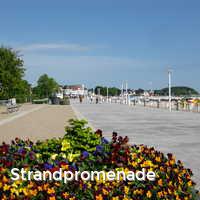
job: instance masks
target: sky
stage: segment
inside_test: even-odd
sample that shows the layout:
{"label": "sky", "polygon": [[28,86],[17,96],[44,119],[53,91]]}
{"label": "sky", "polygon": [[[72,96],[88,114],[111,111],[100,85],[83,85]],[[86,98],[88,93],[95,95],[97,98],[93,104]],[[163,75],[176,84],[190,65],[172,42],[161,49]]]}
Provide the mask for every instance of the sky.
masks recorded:
{"label": "sky", "polygon": [[200,91],[200,0],[194,0],[108,0],[14,0],[0,0],[0,45],[12,48],[19,51],[23,59],[26,70],[25,78],[34,85],[41,74],[46,73],[50,76],[55,78],[60,84],[84,84],[89,88],[99,85],[121,87],[122,82],[128,81],[129,88],[142,88],[146,89],[167,87],[168,83],[168,77],[167,73],[168,69],[172,69],[172,86],[190,86]]}

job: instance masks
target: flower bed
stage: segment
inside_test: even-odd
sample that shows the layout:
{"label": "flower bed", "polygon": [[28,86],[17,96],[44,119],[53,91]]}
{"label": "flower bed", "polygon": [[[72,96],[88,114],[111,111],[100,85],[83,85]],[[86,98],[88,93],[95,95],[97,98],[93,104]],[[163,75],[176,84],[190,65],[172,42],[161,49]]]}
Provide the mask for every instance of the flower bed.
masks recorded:
{"label": "flower bed", "polygon": [[[101,129],[93,132],[91,128],[85,126],[86,121],[70,120],[71,125],[66,128],[66,134],[63,138],[55,139],[50,139],[46,141],[34,143],[28,140],[24,141],[17,138],[10,145],[3,143],[0,147],[0,200],[18,200],[22,199],[45,200],[61,200],[65,199],[74,200],[106,200],[113,199],[111,200],[164,199],[169,199],[186,200],[197,199],[197,192],[194,187],[195,185],[191,178],[192,174],[191,170],[184,168],[182,161],[176,161],[172,154],[165,155],[152,147],[150,148],[144,145],[134,145],[130,146],[128,143],[128,137],[123,138],[114,132],[112,141],[107,141],[102,135]],[[11,168],[23,168],[27,170],[39,170],[41,171],[48,170],[52,172],[62,168],[62,170],[78,171],[114,171],[123,169],[125,171],[129,170],[135,172],[144,168],[148,171],[150,170],[156,172],[156,179],[154,182],[148,181],[134,181],[130,182],[124,181],[103,181],[99,180],[91,181],[84,181],[82,180],[65,183],[62,181],[39,181],[11,180]]]}

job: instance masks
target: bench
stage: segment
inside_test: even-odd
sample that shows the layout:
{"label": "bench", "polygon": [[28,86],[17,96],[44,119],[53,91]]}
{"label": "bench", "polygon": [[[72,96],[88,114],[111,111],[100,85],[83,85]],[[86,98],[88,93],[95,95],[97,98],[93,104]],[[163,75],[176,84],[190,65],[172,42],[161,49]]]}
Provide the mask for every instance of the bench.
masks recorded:
{"label": "bench", "polygon": [[20,105],[14,104],[16,105],[7,105],[7,113],[10,113],[19,111]]}

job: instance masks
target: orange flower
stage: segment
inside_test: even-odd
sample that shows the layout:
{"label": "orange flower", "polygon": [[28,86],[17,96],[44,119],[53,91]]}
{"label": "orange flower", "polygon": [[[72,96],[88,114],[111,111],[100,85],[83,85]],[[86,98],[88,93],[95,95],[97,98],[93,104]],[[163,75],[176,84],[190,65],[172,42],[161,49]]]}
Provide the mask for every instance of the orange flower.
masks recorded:
{"label": "orange flower", "polygon": [[101,194],[97,195],[96,196],[96,200],[103,200],[103,198]]}
{"label": "orange flower", "polygon": [[66,191],[64,194],[63,192],[63,196],[66,200],[69,196],[69,195]]}
{"label": "orange flower", "polygon": [[163,185],[163,180],[161,179],[158,180],[158,185],[162,187]]}
{"label": "orange flower", "polygon": [[54,188],[48,188],[47,193],[50,194],[54,194],[55,192]]}
{"label": "orange flower", "polygon": [[49,197],[49,200],[56,200],[55,196],[51,197]]}
{"label": "orange flower", "polygon": [[2,179],[3,183],[7,183],[8,182],[8,178],[5,176],[3,176],[3,181]]}
{"label": "orange flower", "polygon": [[151,198],[152,196],[152,195],[151,191],[148,191],[146,195],[148,197],[146,198]]}
{"label": "orange flower", "polygon": [[161,162],[161,158],[157,156],[156,159],[155,157],[156,162]]}
{"label": "orange flower", "polygon": [[104,195],[108,195],[109,193],[106,189],[102,188],[104,189],[102,191]]}

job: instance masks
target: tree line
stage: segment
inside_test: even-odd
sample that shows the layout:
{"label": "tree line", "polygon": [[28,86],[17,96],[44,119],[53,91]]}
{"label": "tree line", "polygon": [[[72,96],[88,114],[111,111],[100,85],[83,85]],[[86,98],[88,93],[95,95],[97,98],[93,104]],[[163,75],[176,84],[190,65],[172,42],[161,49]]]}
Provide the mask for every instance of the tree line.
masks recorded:
{"label": "tree line", "polygon": [[97,94],[99,94],[103,96],[107,96],[107,89],[108,91],[108,95],[111,96],[119,96],[121,92],[122,91],[118,88],[114,87],[107,87],[109,88],[102,86],[96,86],[94,90],[95,94],[99,95]]}
{"label": "tree line", "polygon": [[30,83],[26,80],[24,79],[25,73],[24,61],[23,60],[19,54],[19,52],[14,50],[11,48],[9,48],[1,46],[0,49],[0,100],[4,100],[12,98],[16,98],[16,99],[18,103],[22,103],[30,101],[34,98],[34,99],[47,98],[54,92],[58,90],[59,86],[57,82],[52,78],[47,75],[48,74],[41,75],[37,82],[37,86],[32,88]]}
{"label": "tree line", "polygon": [[[172,87],[171,90],[172,95],[175,96],[185,96],[198,95],[199,93],[194,89],[189,87],[181,86],[175,86],[177,87]],[[155,90],[154,93],[155,95],[164,96],[168,96],[169,94],[169,90],[168,88],[164,88],[160,90]]]}

